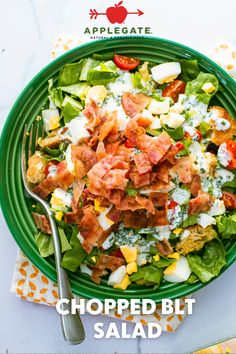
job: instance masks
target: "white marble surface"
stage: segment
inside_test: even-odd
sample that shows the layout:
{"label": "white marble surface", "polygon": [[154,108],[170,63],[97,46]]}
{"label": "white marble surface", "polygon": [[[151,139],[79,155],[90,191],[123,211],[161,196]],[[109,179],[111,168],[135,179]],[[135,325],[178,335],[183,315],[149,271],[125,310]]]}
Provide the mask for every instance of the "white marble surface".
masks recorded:
{"label": "white marble surface", "polygon": [[[94,317],[87,315],[83,316],[87,337],[86,341],[80,346],[72,347],[63,342],[61,335],[59,319],[54,309],[18,300],[9,290],[17,247],[9,232],[4,220],[1,214],[0,223],[1,246],[0,251],[0,291],[1,295],[0,308],[1,323],[0,338],[0,352],[37,353],[43,352],[60,353],[172,353],[185,352],[228,336],[236,335],[236,315],[235,298],[236,290],[235,275],[236,265],[234,265],[217,280],[196,294],[196,303],[193,315],[188,317],[175,334],[164,334],[157,340],[94,340],[93,335],[93,324],[98,321],[109,323],[109,318]],[[0,40],[0,125],[3,126],[8,111],[17,96],[26,83],[49,61],[49,52],[57,33],[82,33],[84,27],[92,24],[88,17],[88,11],[91,7],[103,10],[114,3],[110,0],[97,1],[93,0],[11,0],[5,1],[1,0]],[[234,29],[236,6],[235,0],[200,0],[196,3],[188,0],[169,1],[138,0],[134,2],[127,0],[123,4],[132,9],[140,8],[146,13],[138,19],[129,17],[126,21],[127,26],[135,25],[152,27],[153,34],[181,42],[204,52],[223,39],[236,44],[236,37]],[[94,24],[98,26],[109,25],[100,17]]]}

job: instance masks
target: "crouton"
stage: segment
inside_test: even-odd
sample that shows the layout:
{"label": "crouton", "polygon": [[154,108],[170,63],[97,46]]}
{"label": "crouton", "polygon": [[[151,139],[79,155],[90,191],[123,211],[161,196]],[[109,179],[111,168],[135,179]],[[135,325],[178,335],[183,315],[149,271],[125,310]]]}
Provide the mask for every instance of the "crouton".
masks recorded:
{"label": "crouton", "polygon": [[227,140],[230,139],[232,139],[235,134],[236,136],[236,120],[232,118],[230,114],[222,107],[216,106],[214,106],[210,108],[210,112],[213,112],[215,116],[219,118],[223,118],[229,121],[231,125],[229,129],[223,131],[213,130],[212,133],[210,140],[216,145],[219,146]]}
{"label": "crouton", "polygon": [[59,130],[51,132],[46,138],[39,138],[38,143],[41,148],[47,148],[45,147],[52,148],[58,147],[61,141],[59,134],[58,136],[58,131]]}
{"label": "crouton", "polygon": [[44,173],[46,162],[43,158],[42,154],[38,151],[36,151],[34,155],[31,156],[28,162],[27,179],[30,183],[36,184],[41,182],[44,180],[45,176],[45,171]]}

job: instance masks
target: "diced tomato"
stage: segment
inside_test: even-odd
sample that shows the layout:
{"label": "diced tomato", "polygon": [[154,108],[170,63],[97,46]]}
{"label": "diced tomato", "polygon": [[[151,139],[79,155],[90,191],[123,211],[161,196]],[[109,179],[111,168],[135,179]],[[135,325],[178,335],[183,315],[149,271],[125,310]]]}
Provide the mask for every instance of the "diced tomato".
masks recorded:
{"label": "diced tomato", "polygon": [[223,194],[222,199],[224,202],[226,208],[229,209],[236,209],[236,196],[233,194],[229,192],[224,191]]}
{"label": "diced tomato", "polygon": [[114,250],[109,253],[110,256],[114,256],[120,258],[122,258],[123,260],[124,257],[120,249],[116,249],[118,250]]}
{"label": "diced tomato", "polygon": [[179,142],[178,141],[175,145],[178,150],[179,151],[183,150],[185,147],[183,143]]}
{"label": "diced tomato", "polygon": [[137,67],[140,63],[140,60],[138,59],[128,57],[121,55],[115,54],[113,59],[115,64],[121,69],[124,70],[128,70],[128,71],[132,70]]}
{"label": "diced tomato", "polygon": [[58,164],[58,161],[54,160],[51,160],[45,167],[45,175],[47,176],[50,172],[50,167],[55,166]]}
{"label": "diced tomato", "polygon": [[231,157],[231,161],[230,161],[228,166],[227,167],[231,169],[232,169],[236,168],[236,141],[235,141],[231,139],[229,139],[226,143],[228,152],[229,152]]}
{"label": "diced tomato", "polygon": [[196,133],[198,137],[198,138],[199,143],[202,139],[202,135],[199,130],[196,129]]}
{"label": "diced tomato", "polygon": [[179,204],[173,200],[171,200],[168,204],[168,209],[173,209]]}
{"label": "diced tomato", "polygon": [[193,136],[192,136],[187,132],[184,133],[185,138],[189,140],[192,140],[196,136],[199,143],[202,139],[202,135],[199,130],[195,129],[195,132]]}
{"label": "diced tomato", "polygon": [[176,103],[178,100],[179,94],[183,94],[185,91],[186,83],[180,80],[174,80],[172,83],[168,84],[164,90],[163,89],[162,96],[165,97],[171,97]]}

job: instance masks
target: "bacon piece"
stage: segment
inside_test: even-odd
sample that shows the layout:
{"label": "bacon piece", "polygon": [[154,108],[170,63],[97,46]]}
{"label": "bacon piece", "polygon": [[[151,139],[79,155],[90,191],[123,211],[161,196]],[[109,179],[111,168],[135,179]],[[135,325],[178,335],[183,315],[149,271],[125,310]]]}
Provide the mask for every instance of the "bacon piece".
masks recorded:
{"label": "bacon piece", "polygon": [[117,113],[117,111],[113,111],[115,112],[108,113],[106,117],[106,121],[102,124],[99,135],[99,141],[102,141],[110,135],[108,134],[117,134],[118,132]]}
{"label": "bacon piece", "polygon": [[176,160],[175,156],[177,156],[175,155],[179,152],[179,148],[176,145],[172,144],[170,148],[163,157],[160,161],[159,163],[160,163],[166,160],[172,164],[174,164]]}
{"label": "bacon piece", "polygon": [[99,161],[101,160],[107,156],[107,154],[104,143],[101,141],[100,141],[97,146],[96,153],[98,162]]}
{"label": "bacon piece", "polygon": [[151,213],[151,214],[155,214],[155,210],[153,202],[149,199],[142,197],[138,196],[135,198],[138,203],[139,204],[141,208],[145,209]]}
{"label": "bacon piece", "polygon": [[58,187],[63,189],[66,190],[72,185],[75,179],[75,176],[69,171],[67,165],[67,164],[66,160],[62,161],[56,166],[57,170],[56,169],[56,174],[53,176],[48,175],[46,179],[33,189],[33,192],[39,195],[43,198],[45,198]]}
{"label": "bacon piece", "polygon": [[92,272],[91,279],[92,281],[99,285],[101,281],[101,277],[107,274],[108,272],[105,270],[104,269],[92,268]]}
{"label": "bacon piece", "polygon": [[190,156],[184,156],[176,161],[175,165],[173,166],[171,170],[177,174],[179,178],[180,182],[184,183],[186,184],[191,182],[192,180],[193,175],[192,164],[192,160]]}
{"label": "bacon piece", "polygon": [[101,269],[108,269],[112,271],[114,271],[122,265],[123,265],[124,261],[124,259],[118,257],[112,256],[105,254],[101,254],[95,266],[96,268]]}
{"label": "bacon piece", "polygon": [[190,200],[189,204],[189,208],[188,212],[190,215],[199,213],[205,211],[209,210],[212,203],[212,199],[210,195],[208,193],[204,192],[203,192],[197,196],[197,197]]}
{"label": "bacon piece", "polygon": [[83,209],[83,217],[81,218],[80,225],[80,233],[83,238],[82,246],[85,250],[88,254],[89,253],[93,250],[92,249],[97,243],[103,232],[103,230],[98,221],[96,213],[94,210],[93,206],[89,206]]}
{"label": "bacon piece", "polygon": [[152,192],[150,194],[150,198],[156,207],[157,206],[165,207],[168,201],[168,193]]}
{"label": "bacon piece", "polygon": [[142,152],[134,155],[134,161],[137,167],[138,171],[139,174],[142,175],[151,171],[152,170],[152,166],[148,157],[148,154],[143,152]]}
{"label": "bacon piece", "polygon": [[129,162],[130,161],[131,153],[134,150],[130,148],[128,148],[123,144],[119,145],[118,145],[114,154],[114,155],[118,157],[118,156],[122,158],[125,162]]}
{"label": "bacon piece", "polygon": [[201,177],[198,175],[196,173],[193,177],[193,178],[191,182],[190,187],[191,194],[195,197],[197,197],[199,192],[200,190],[201,192]]}
{"label": "bacon piece", "polygon": [[146,228],[148,223],[147,212],[144,210],[137,210],[133,212],[129,211],[126,211],[124,214],[124,226],[127,227],[140,229],[138,228]]}
{"label": "bacon piece", "polygon": [[163,226],[168,225],[167,216],[166,210],[159,210],[161,211],[156,210],[155,213],[155,215],[149,214],[148,226],[152,227],[157,226]]}
{"label": "bacon piece", "polygon": [[156,247],[159,252],[161,256],[166,256],[172,253],[173,253],[173,249],[168,240],[164,238],[164,239],[156,244]]}
{"label": "bacon piece", "polygon": [[78,210],[78,206],[80,198],[84,189],[85,183],[84,181],[80,180],[81,181],[77,181],[75,186],[73,190],[73,197],[72,199],[71,206],[73,213],[77,213]]}
{"label": "bacon piece", "polygon": [[115,223],[119,223],[117,222],[121,221],[121,211],[116,209],[116,208],[114,205],[111,210],[106,214],[106,217],[111,220]]}
{"label": "bacon piece", "polygon": [[157,191],[161,191],[161,193],[163,189],[164,191],[162,192],[166,192],[166,190],[168,190],[170,186],[169,184],[162,181],[158,179],[155,179],[151,185],[151,190]]}
{"label": "bacon piece", "polygon": [[92,100],[90,100],[90,101],[86,106],[82,113],[89,121],[89,123],[86,128],[91,131],[94,131],[95,127],[97,127],[105,118],[105,111]]}
{"label": "bacon piece", "polygon": [[131,172],[129,176],[135,188],[139,188],[143,186],[149,185],[150,183],[150,173],[146,173],[141,175],[136,172]]}
{"label": "bacon piece", "polygon": [[52,234],[50,224],[46,216],[42,214],[32,212],[32,215],[37,228],[44,233],[48,234]]}
{"label": "bacon piece", "polygon": [[157,138],[153,138],[149,149],[148,154],[150,160],[153,164],[157,164],[163,157],[167,152],[171,146],[171,139],[167,133],[166,132],[162,132]]}
{"label": "bacon piece", "polygon": [[136,145],[138,149],[143,151],[149,154],[150,148],[154,138],[148,135],[144,134],[138,134],[136,138]]}
{"label": "bacon piece", "polygon": [[123,190],[126,188],[128,181],[127,177],[126,179],[125,177],[128,171],[129,170],[114,169],[110,171],[104,176],[103,181],[106,188],[110,190],[115,189],[119,189]]}
{"label": "bacon piece", "polygon": [[170,165],[166,160],[165,162],[161,164],[158,168],[156,172],[156,177],[160,180],[166,183],[170,182],[169,181],[169,175]]}
{"label": "bacon piece", "polygon": [[109,200],[111,203],[115,205],[115,206],[120,204],[122,199],[124,195],[124,191],[122,190],[113,190],[111,193]]}
{"label": "bacon piece", "polygon": [[149,97],[141,93],[134,95],[129,92],[125,92],[122,97],[121,102],[126,114],[132,118],[137,114],[143,111],[151,101],[151,97]]}

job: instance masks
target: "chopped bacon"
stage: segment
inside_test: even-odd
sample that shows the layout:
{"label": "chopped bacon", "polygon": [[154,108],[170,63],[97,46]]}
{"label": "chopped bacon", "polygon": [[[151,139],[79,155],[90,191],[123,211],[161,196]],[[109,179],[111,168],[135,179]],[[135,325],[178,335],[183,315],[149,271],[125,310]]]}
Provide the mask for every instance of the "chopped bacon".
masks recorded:
{"label": "chopped bacon", "polygon": [[177,145],[172,144],[170,148],[163,157],[160,161],[159,163],[160,163],[166,160],[172,164],[174,164],[176,160],[175,155],[176,157],[176,155],[179,151],[179,149]]}
{"label": "chopped bacon", "polygon": [[209,210],[212,203],[212,199],[210,195],[209,194],[205,192],[201,192],[197,197],[190,200],[189,204],[189,208],[188,212],[191,216],[191,214],[196,214],[205,211]]}
{"label": "chopped bacon", "polygon": [[77,213],[78,209],[79,201],[83,191],[84,190],[85,182],[81,180],[80,180],[78,181],[77,181],[73,190],[73,196],[71,206],[73,213]]}
{"label": "chopped bacon", "polygon": [[105,187],[109,190],[115,189],[119,189],[123,190],[126,188],[128,181],[129,180],[125,177],[128,171],[129,170],[114,169],[112,170],[111,170],[104,176],[103,180]]}
{"label": "chopped bacon", "polygon": [[151,214],[155,214],[155,210],[153,202],[149,199],[142,197],[138,196],[135,198],[138,203],[139,204],[141,208],[145,209],[151,213]]}
{"label": "chopped bacon", "polygon": [[82,144],[77,146],[73,145],[71,147],[71,153],[72,161],[77,162],[77,161],[81,161],[83,166],[83,168],[85,175],[86,175],[91,168],[97,163],[97,159],[96,152],[91,148],[85,144]]}
{"label": "chopped bacon", "polygon": [[141,93],[134,95],[128,92],[125,92],[122,97],[121,102],[126,114],[132,118],[137,114],[143,111],[151,101],[151,98]]}
{"label": "chopped bacon", "polygon": [[101,277],[107,274],[107,271],[103,269],[93,268],[92,267],[92,272],[91,279],[92,281],[99,285],[101,281]]}
{"label": "chopped bacon", "polygon": [[91,100],[90,101],[86,106],[82,113],[89,121],[89,123],[86,128],[91,131],[94,131],[95,127],[97,127],[104,119],[105,115],[105,111],[94,102],[96,101]]}
{"label": "chopped bacon", "polygon": [[43,198],[45,198],[58,187],[63,189],[66,190],[72,185],[75,179],[75,176],[69,171],[67,165],[67,164],[66,160],[62,161],[56,166],[57,168],[55,175],[52,176],[48,175],[47,178],[33,189],[33,192],[39,195]]}
{"label": "chopped bacon", "polygon": [[156,245],[157,250],[158,250],[160,255],[162,256],[166,256],[172,253],[173,253],[173,249],[168,240],[164,238],[163,240],[158,242]]}
{"label": "chopped bacon", "polygon": [[124,159],[125,162],[129,162],[130,161],[130,157],[132,150],[133,149],[127,148],[124,144],[120,144],[122,145],[117,146],[117,148],[114,154],[116,156],[118,156]]}
{"label": "chopped bacon", "polygon": [[107,154],[104,143],[101,141],[100,141],[97,146],[96,152],[97,158],[98,162],[99,161],[106,157]]}
{"label": "chopped bacon", "polygon": [[114,204],[115,206],[120,204],[122,199],[124,195],[124,191],[122,190],[114,190],[111,192],[110,199],[109,197],[110,202]]}
{"label": "chopped bacon", "polygon": [[143,151],[149,154],[150,148],[154,138],[145,134],[138,134],[136,138],[136,145],[138,149]]}
{"label": "chopped bacon", "polygon": [[156,172],[156,177],[160,180],[166,183],[170,182],[169,181],[169,175],[170,165],[166,160],[165,162],[161,164],[158,168]]}
{"label": "chopped bacon", "polygon": [[99,141],[102,141],[110,135],[108,134],[117,134],[118,132],[117,114],[117,111],[112,112],[107,114],[105,122],[102,124],[99,135]]}
{"label": "chopped bacon", "polygon": [[116,208],[114,205],[111,210],[106,214],[106,217],[111,220],[115,223],[119,223],[117,222],[121,221],[121,211],[116,209]]}
{"label": "chopped bacon", "polygon": [[126,211],[124,214],[124,226],[126,227],[135,228],[140,229],[138,228],[143,228],[147,227],[148,223],[147,212],[144,210],[137,210],[133,212],[131,211]]}
{"label": "chopped bacon", "polygon": [[152,192],[150,194],[150,198],[154,204],[156,206],[165,207],[168,201],[168,193]]}
{"label": "chopped bacon", "polygon": [[122,258],[108,255],[106,254],[101,254],[98,259],[96,264],[95,267],[99,269],[108,269],[112,271],[114,271],[122,265],[123,265],[124,261]]}
{"label": "chopped bacon", "polygon": [[150,214],[148,223],[150,227],[159,226],[164,226],[168,224],[167,217],[167,215],[166,210],[159,210],[161,211],[156,210],[155,213],[155,215]]}
{"label": "chopped bacon", "polygon": [[93,206],[89,205],[89,206],[83,209],[83,216],[81,219],[79,227],[80,227],[80,233],[83,238],[82,246],[88,254],[89,253],[90,253],[92,249],[97,243],[103,232],[103,230],[100,225],[98,221],[96,213],[94,210]]}
{"label": "chopped bacon", "polygon": [[185,183],[190,183],[192,180],[193,175],[192,166],[191,167],[192,161],[191,156],[184,156],[176,161],[175,165],[173,166],[171,170],[177,174],[179,178],[180,182]]}
{"label": "chopped bacon", "polygon": [[146,173],[141,175],[136,172],[131,172],[130,174],[130,178],[135,188],[139,188],[143,186],[146,186],[150,184],[150,173]]}
{"label": "chopped bacon", "polygon": [[152,170],[152,166],[148,157],[148,154],[143,152],[142,152],[134,155],[134,161],[137,167],[138,171],[139,174],[142,175],[151,171]]}
{"label": "chopped bacon", "polygon": [[190,187],[191,194],[195,197],[197,197],[199,192],[201,189],[201,177],[199,175],[195,174],[193,177],[193,178],[191,182]]}
{"label": "chopped bacon", "polygon": [[157,164],[163,157],[167,152],[171,146],[171,139],[167,133],[166,132],[162,132],[157,138],[153,138],[152,142],[150,146],[150,149],[148,153],[150,161],[154,164]]}
{"label": "chopped bacon", "polygon": [[169,184],[162,181],[158,179],[155,179],[151,185],[151,190],[157,191],[161,191],[164,190],[164,193],[168,188],[169,190],[170,185]]}
{"label": "chopped bacon", "polygon": [[51,228],[48,220],[46,216],[42,214],[32,212],[32,215],[37,228],[44,233],[49,234],[51,234]]}

